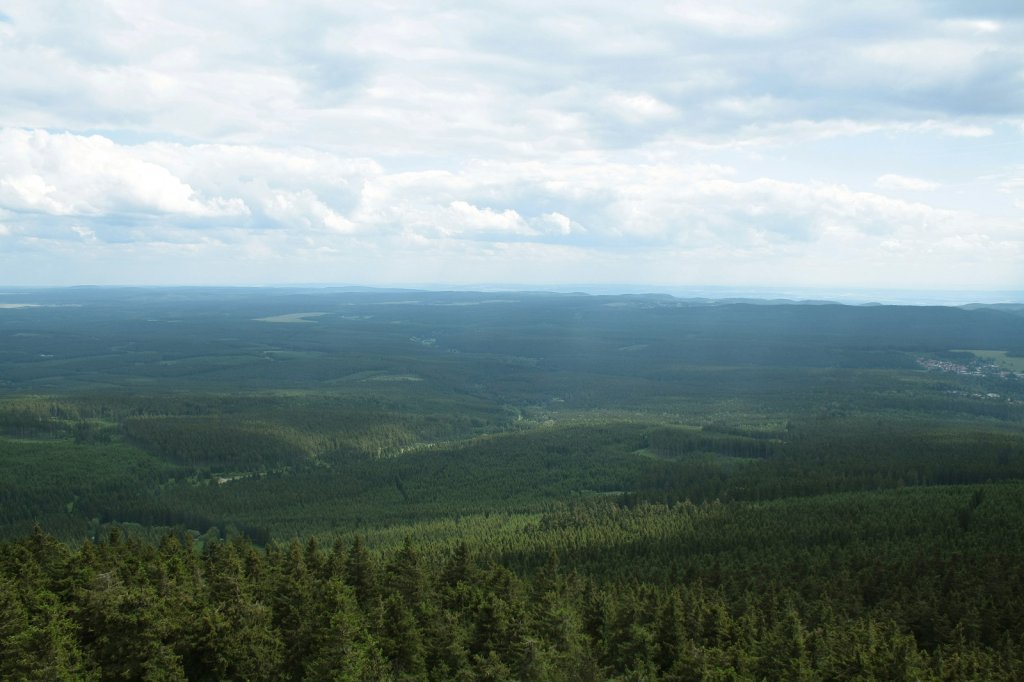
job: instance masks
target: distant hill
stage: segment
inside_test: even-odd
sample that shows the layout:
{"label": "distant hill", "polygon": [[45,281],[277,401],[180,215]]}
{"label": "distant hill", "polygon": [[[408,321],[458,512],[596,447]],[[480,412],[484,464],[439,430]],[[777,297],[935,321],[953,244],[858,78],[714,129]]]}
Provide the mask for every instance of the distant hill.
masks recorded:
{"label": "distant hill", "polygon": [[967,310],[997,310],[997,311],[1024,315],[1024,303],[1011,303],[989,304],[974,303],[965,305],[960,307]]}

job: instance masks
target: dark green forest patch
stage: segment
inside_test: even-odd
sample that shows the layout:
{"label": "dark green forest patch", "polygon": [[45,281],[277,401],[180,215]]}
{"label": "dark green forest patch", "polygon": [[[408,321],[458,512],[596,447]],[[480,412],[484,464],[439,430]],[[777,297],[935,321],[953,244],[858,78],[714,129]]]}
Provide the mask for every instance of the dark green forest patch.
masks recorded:
{"label": "dark green forest patch", "polygon": [[1024,679],[1024,534],[1024,381],[1008,370],[974,371],[985,360],[949,348],[1019,348],[1024,318],[1011,310],[881,306],[712,304],[660,296],[614,297],[520,293],[85,289],[33,291],[40,308],[5,310],[0,320],[0,539],[0,678],[9,679],[267,679],[522,680],[617,679]]}

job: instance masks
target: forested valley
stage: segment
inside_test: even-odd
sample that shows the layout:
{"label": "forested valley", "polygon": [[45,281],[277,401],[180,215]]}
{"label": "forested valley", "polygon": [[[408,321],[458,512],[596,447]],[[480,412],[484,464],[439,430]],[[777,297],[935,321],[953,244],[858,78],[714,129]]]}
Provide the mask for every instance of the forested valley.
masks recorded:
{"label": "forested valley", "polygon": [[283,680],[1019,680],[1024,678],[1024,311],[1016,306],[926,307],[568,294],[312,289],[77,288],[0,291],[0,680]]}

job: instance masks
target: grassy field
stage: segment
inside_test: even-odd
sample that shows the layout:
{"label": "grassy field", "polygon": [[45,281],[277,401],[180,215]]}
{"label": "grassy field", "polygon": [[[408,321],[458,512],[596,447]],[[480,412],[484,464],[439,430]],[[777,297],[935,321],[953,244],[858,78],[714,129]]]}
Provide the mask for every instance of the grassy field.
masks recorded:
{"label": "grassy field", "polygon": [[995,364],[1002,368],[1016,372],[1024,372],[1024,357],[1009,356],[1007,351],[985,350],[963,350],[957,352],[968,352],[983,360],[986,360]]}
{"label": "grassy field", "polygon": [[325,315],[325,312],[302,312],[298,313],[292,313],[272,316],[260,318],[256,318],[256,321],[279,323],[309,323],[314,322],[313,318]]}

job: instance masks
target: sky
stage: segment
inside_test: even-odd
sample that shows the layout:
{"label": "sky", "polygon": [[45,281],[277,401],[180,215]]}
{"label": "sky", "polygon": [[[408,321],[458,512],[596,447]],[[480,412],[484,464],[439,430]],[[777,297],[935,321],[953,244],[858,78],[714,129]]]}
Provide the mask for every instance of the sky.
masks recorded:
{"label": "sky", "polygon": [[545,0],[411,2],[120,0],[6,0],[0,4],[0,284],[405,284],[693,287],[981,291],[1024,291],[1024,4],[1017,0],[822,0],[623,2]]}

